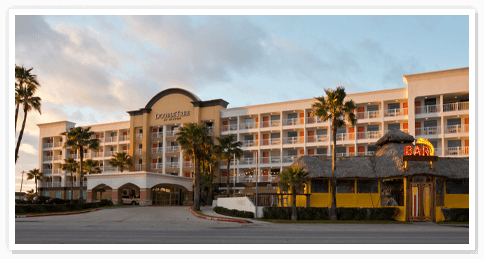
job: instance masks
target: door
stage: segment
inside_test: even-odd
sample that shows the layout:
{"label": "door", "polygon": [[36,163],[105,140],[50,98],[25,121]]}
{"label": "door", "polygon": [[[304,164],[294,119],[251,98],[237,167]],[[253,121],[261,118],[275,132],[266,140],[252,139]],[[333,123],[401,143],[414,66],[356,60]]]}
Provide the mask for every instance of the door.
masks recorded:
{"label": "door", "polygon": [[304,131],[301,131],[300,134],[300,138],[298,143],[304,143]]}
{"label": "door", "polygon": [[304,124],[304,113],[300,113],[300,124]]}
{"label": "door", "polygon": [[355,139],[354,128],[355,127],[351,127],[350,129],[349,127],[349,138],[350,140],[354,140]]}
{"label": "door", "polygon": [[268,181],[269,177],[268,179],[269,171],[267,170],[263,170],[263,177],[262,182],[268,182],[269,180]]}
{"label": "door", "polygon": [[430,182],[411,182],[410,187],[410,214],[409,221],[432,221],[433,219],[434,204],[433,203],[433,184]]}
{"label": "door", "polygon": [[267,134],[263,134],[263,141],[262,145],[269,145],[269,135]]}
{"label": "door", "polygon": [[465,118],[465,132],[469,132],[469,118]]}
{"label": "door", "polygon": [[404,123],[403,126],[403,131],[406,133],[408,133],[408,123]]}
{"label": "door", "polygon": [[358,117],[356,118],[360,119],[364,119],[365,118],[364,113],[364,107],[358,107]]}
{"label": "door", "polygon": [[403,103],[404,113],[404,115],[408,115],[408,103]]}
{"label": "door", "polygon": [[349,147],[349,150],[350,156],[354,156],[355,154],[354,155],[355,151],[355,148],[353,147]]}
{"label": "door", "polygon": [[420,130],[421,124],[420,122],[416,122],[415,125],[415,135],[417,136],[421,134],[421,128]]}
{"label": "door", "polygon": [[358,155],[365,155],[365,147],[363,146],[359,146],[358,149]]}
{"label": "door", "polygon": [[314,142],[314,136],[313,138],[314,132],[315,131],[308,131],[308,143],[310,143]]}
{"label": "door", "polygon": [[415,102],[415,114],[420,114],[420,102]]}
{"label": "door", "polygon": [[263,126],[261,127],[269,127],[269,117],[263,117]]}
{"label": "door", "polygon": [[364,127],[358,127],[358,139],[365,139]]}
{"label": "door", "polygon": [[315,118],[311,117],[311,113],[313,112],[308,112],[307,116],[308,118],[308,124],[314,123],[314,119]]}
{"label": "door", "polygon": [[269,163],[269,153],[267,152],[263,152],[263,159],[262,163],[266,164]]}

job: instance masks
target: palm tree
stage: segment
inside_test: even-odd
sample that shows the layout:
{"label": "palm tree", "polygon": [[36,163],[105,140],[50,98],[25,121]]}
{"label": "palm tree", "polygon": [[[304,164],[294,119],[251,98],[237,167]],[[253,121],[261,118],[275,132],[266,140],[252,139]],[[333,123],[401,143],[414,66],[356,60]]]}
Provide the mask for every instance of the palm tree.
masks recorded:
{"label": "palm tree", "polygon": [[125,152],[120,152],[122,153],[116,153],[113,158],[109,161],[109,164],[113,167],[119,167],[120,172],[123,172],[126,167],[128,166],[132,166],[132,160],[130,156]]}
{"label": "palm tree", "polygon": [[86,174],[94,174],[97,167],[98,168],[99,166],[99,161],[94,160],[90,159],[87,159],[84,163],[83,167]]}
{"label": "palm tree", "polygon": [[[220,137],[217,138],[220,144],[216,146],[217,153],[219,153],[220,154],[222,159],[226,159],[227,161],[227,197],[231,196],[230,195],[230,183],[229,179],[230,171],[230,164],[233,157],[239,158],[242,156],[243,152],[240,148],[243,144],[241,142],[234,139],[234,135],[227,135],[229,136],[218,138]],[[234,176],[234,195],[235,193],[235,174]]]}
{"label": "palm tree", "polygon": [[33,92],[34,94],[37,88],[37,87],[41,87],[37,80],[37,76],[36,75],[32,75],[31,72],[34,68],[27,69],[24,67],[19,67],[15,64],[15,80],[16,78],[15,87],[16,92],[15,97],[15,103],[16,107],[15,116],[15,132],[16,130],[17,123],[19,108],[21,103],[20,92],[25,89],[26,89],[28,85],[33,87]]}
{"label": "palm tree", "polygon": [[185,123],[179,130],[176,141],[178,142],[184,151],[183,154],[184,158],[189,158],[194,161],[195,171],[195,180],[194,203],[194,210],[196,211],[200,210],[200,158],[203,157],[203,151],[204,143],[208,142],[210,138],[207,134],[207,128],[205,124],[189,123]]}
{"label": "palm tree", "polygon": [[79,202],[80,204],[84,202],[83,195],[83,163],[84,149],[93,149],[97,151],[99,148],[99,139],[92,139],[91,137],[95,132],[90,131],[91,127],[81,128],[83,127],[74,127],[71,131],[62,133],[61,135],[65,135],[67,139],[64,144],[64,148],[71,147],[71,149],[78,150],[79,155],[80,159],[80,193]]}
{"label": "palm tree", "polygon": [[332,199],[330,211],[330,220],[337,220],[336,209],[336,179],[335,175],[336,165],[336,139],[337,129],[345,126],[348,120],[354,128],[356,121],[356,117],[354,113],[355,105],[353,101],[344,101],[346,95],[344,87],[338,86],[336,90],[328,89],[324,90],[327,96],[326,98],[320,97],[314,98],[319,101],[312,105],[312,115],[320,117],[324,121],[331,120],[331,126],[333,142],[332,163],[332,176],[331,187]]}
{"label": "palm tree", "polygon": [[292,165],[280,174],[278,184],[285,190],[291,189],[293,198],[292,201],[292,211],[291,220],[297,220],[296,203],[296,197],[299,192],[304,190],[305,184],[309,182],[309,173],[302,167],[301,168],[298,164]]}
{"label": "palm tree", "polygon": [[32,197],[34,193],[34,189],[30,189],[32,190],[29,190],[25,193],[27,193],[26,196],[27,200],[31,201],[33,197]]}
{"label": "palm tree", "polygon": [[69,158],[65,159],[65,164],[62,164],[62,170],[64,170],[70,172],[70,176],[71,190],[70,204],[73,204],[73,173],[75,173],[78,171],[79,165],[75,160],[74,158]]}
{"label": "palm tree", "polygon": [[212,142],[212,148],[209,149],[209,153],[207,154],[206,163],[207,170],[209,173],[209,180],[210,186],[209,184],[208,203],[210,206],[213,202],[213,191],[212,189],[214,177],[213,173],[213,169],[218,166],[220,158],[220,157],[213,149],[213,140]]}
{"label": "palm tree", "polygon": [[37,181],[42,179],[41,178],[43,177],[43,173],[38,169],[31,169],[27,174],[27,180],[30,180],[34,179],[36,187],[35,188],[35,192],[37,196],[38,194],[38,190]]}
{"label": "palm tree", "polygon": [[105,186],[102,186],[98,188],[98,192],[100,193],[100,200],[102,200],[102,194],[107,191],[106,190],[104,187]]}
{"label": "palm tree", "polygon": [[24,117],[21,130],[19,134],[15,151],[15,162],[17,162],[18,157],[18,153],[20,145],[23,135],[25,127],[28,112],[29,112],[33,109],[41,114],[41,99],[42,98],[33,96],[36,88],[33,84],[29,85],[24,89],[21,89],[18,93],[19,104],[22,104],[24,112]]}

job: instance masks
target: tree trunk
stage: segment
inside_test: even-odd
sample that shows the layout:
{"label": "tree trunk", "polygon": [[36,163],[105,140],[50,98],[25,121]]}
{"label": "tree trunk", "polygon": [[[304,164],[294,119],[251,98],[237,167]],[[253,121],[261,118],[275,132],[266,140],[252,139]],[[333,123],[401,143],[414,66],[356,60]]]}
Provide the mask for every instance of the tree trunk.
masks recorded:
{"label": "tree trunk", "polygon": [[227,160],[227,181],[226,179],[227,187],[227,195],[225,196],[230,197],[230,163],[231,161],[230,156]]}
{"label": "tree trunk", "polygon": [[199,193],[200,187],[200,183],[199,174],[200,176],[199,162],[196,156],[195,157],[195,182],[194,199],[194,203],[193,210],[195,211],[199,211],[200,209],[200,198]]}
{"label": "tree trunk", "polygon": [[23,135],[25,127],[27,115],[27,112],[24,108],[24,117],[22,126],[17,143],[17,145],[15,151],[15,163],[17,162],[18,158],[18,154],[20,145]]}
{"label": "tree trunk", "polygon": [[213,175],[212,166],[210,166],[210,178],[209,187],[208,200],[208,204],[211,205],[213,204],[213,193],[212,189]]}
{"label": "tree trunk", "polygon": [[15,131],[16,133],[16,129],[18,117],[19,108],[19,104],[16,105],[15,116]]}
{"label": "tree trunk", "polygon": [[72,171],[71,173],[70,181],[71,183],[71,191],[70,204],[73,204],[73,180]]}
{"label": "tree trunk", "polygon": [[293,196],[292,207],[292,211],[291,220],[297,221],[296,204],[296,192],[295,185],[293,185],[292,187],[293,191],[292,189]]}
{"label": "tree trunk", "polygon": [[79,204],[80,204],[84,203],[83,192],[83,148],[81,145],[79,149],[80,155],[79,153],[80,159],[80,189]]}
{"label": "tree trunk", "polygon": [[333,148],[332,165],[332,169],[331,190],[331,201],[330,216],[330,220],[337,220],[336,207],[337,209],[336,200],[336,181],[335,172],[336,166],[335,168],[336,160],[336,129],[333,128]]}
{"label": "tree trunk", "polygon": [[36,196],[38,196],[38,192],[37,179],[35,175],[35,179],[36,191]]}

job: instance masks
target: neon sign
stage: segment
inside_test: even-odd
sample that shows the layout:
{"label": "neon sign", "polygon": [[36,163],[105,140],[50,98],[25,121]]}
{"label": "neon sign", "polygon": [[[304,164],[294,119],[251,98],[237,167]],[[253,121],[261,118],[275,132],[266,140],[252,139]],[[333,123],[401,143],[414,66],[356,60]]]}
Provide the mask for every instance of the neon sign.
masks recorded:
{"label": "neon sign", "polygon": [[411,145],[409,145],[405,146],[405,149],[404,156],[402,156],[402,159],[405,163],[404,170],[408,170],[408,166],[407,162],[410,161],[430,161],[431,169],[433,169],[433,163],[434,161],[438,161],[438,157],[434,155],[435,150],[433,146],[428,140],[421,138],[419,138],[416,143],[417,144],[414,149]]}

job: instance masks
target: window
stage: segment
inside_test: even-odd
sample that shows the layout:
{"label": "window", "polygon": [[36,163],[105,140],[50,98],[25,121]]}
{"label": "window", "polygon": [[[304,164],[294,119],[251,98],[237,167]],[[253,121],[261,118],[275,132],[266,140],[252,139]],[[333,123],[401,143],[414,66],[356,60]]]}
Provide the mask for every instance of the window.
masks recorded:
{"label": "window", "polygon": [[338,147],[337,145],[336,150],[337,155],[339,153],[346,153],[346,147]]}
{"label": "window", "polygon": [[436,195],[436,206],[444,206],[444,180],[440,179],[436,179],[435,189]]}
{"label": "window", "polygon": [[322,135],[327,135],[327,129],[317,129],[316,132],[316,134],[321,136]]}
{"label": "window", "polygon": [[337,130],[337,134],[344,133],[346,133],[346,128],[338,128]]}
{"label": "window", "polygon": [[368,153],[369,152],[373,152],[377,151],[378,147],[379,146],[374,145],[371,145],[367,146]]}
{"label": "window", "polygon": [[297,113],[291,113],[287,115],[287,119],[296,119],[297,117]]}
{"label": "window", "polygon": [[337,180],[336,183],[336,193],[354,193],[354,185],[355,181],[353,180]]}
{"label": "window", "polygon": [[271,139],[275,139],[280,138],[280,133],[271,133]]}
{"label": "window", "polygon": [[281,119],[280,118],[280,115],[272,115],[271,118],[272,121],[277,120]]}
{"label": "window", "polygon": [[376,180],[357,180],[357,193],[378,193],[378,181]]}
{"label": "window", "polygon": [[400,103],[389,103],[388,106],[388,110],[399,109],[400,107]]}
{"label": "window", "polygon": [[321,180],[311,180],[311,193],[329,193],[329,181],[328,179],[325,179]]}
{"label": "window", "polygon": [[49,191],[45,191],[44,194],[44,196],[49,196]]}
{"label": "window", "polygon": [[446,180],[445,184],[446,186],[446,194],[469,194],[469,181],[465,180]]}
{"label": "window", "polygon": [[318,155],[327,155],[327,148],[317,148],[317,149],[316,151]]}
{"label": "window", "polygon": [[374,105],[372,106],[367,106],[367,111],[378,111],[379,110],[379,106],[378,105]]}
{"label": "window", "polygon": [[399,130],[400,128],[400,124],[398,123],[394,124],[388,124],[388,130]]}
{"label": "window", "polygon": [[461,145],[461,140],[448,140],[448,146],[449,148],[453,148],[460,147]]}
{"label": "window", "polygon": [[71,191],[68,191],[68,198],[70,201],[71,197]]}
{"label": "window", "polygon": [[461,125],[461,119],[459,118],[455,119],[448,119],[447,121],[447,125],[451,126],[452,125]]}
{"label": "window", "polygon": [[253,139],[253,135],[245,135],[244,138],[245,141],[253,141],[254,137]]}
{"label": "window", "polygon": [[382,180],[380,185],[381,193],[380,192],[381,198],[381,205],[384,206],[404,206],[404,192],[403,179],[385,179],[383,180]]}
{"label": "window", "polygon": [[429,99],[425,99],[425,106],[434,105],[436,105],[436,98],[427,98]]}
{"label": "window", "polygon": [[288,138],[297,137],[297,132],[295,131],[289,131],[291,132],[287,132],[287,136]]}
{"label": "window", "polygon": [[368,125],[367,127],[367,131],[379,131],[379,125]]}
{"label": "window", "polygon": [[424,127],[437,127],[437,120],[432,120],[430,121],[424,121]]}

